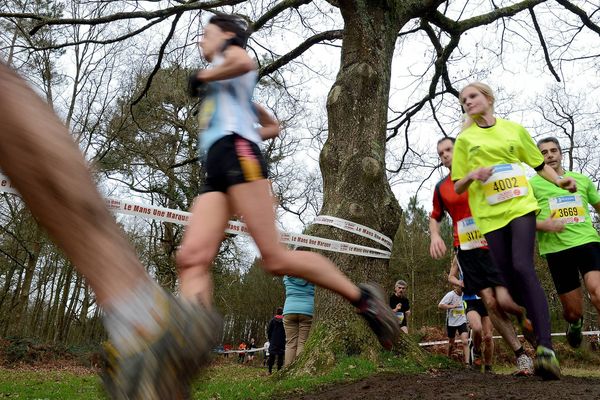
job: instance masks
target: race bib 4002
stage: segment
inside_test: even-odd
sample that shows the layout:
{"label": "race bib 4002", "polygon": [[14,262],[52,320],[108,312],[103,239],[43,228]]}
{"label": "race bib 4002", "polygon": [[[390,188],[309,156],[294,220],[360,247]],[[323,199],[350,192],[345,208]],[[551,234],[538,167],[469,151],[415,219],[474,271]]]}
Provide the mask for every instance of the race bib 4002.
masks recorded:
{"label": "race bib 4002", "polygon": [[518,164],[501,164],[493,167],[493,175],[482,184],[487,201],[491,206],[513,198],[527,195],[528,191],[528,183],[522,166]]}

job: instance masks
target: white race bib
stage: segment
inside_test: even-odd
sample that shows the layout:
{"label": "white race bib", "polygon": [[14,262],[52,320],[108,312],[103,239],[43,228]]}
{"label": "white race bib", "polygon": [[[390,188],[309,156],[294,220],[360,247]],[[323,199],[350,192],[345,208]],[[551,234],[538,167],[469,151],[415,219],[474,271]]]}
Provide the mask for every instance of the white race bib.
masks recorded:
{"label": "white race bib", "polygon": [[396,316],[398,318],[400,325],[403,322],[404,318],[404,312],[398,311],[399,312],[395,312]]}
{"label": "white race bib", "polygon": [[459,308],[454,308],[456,309],[452,309],[452,315],[455,316],[459,316],[464,315],[464,310],[463,308],[457,309]]}
{"label": "white race bib", "polygon": [[527,195],[528,191],[528,185],[526,176],[523,167],[519,164],[500,164],[493,167],[493,174],[482,184],[487,201],[491,205],[495,205],[510,199]]}
{"label": "white race bib", "polygon": [[583,206],[582,200],[580,195],[575,194],[573,195],[569,195],[561,196],[549,199],[549,203],[552,219],[556,219],[568,224],[573,223],[581,223],[585,222],[585,210]]}
{"label": "white race bib", "polygon": [[457,228],[460,245],[461,250],[469,250],[487,246],[487,241],[481,233],[475,223],[473,217],[469,217],[461,220],[457,222]]}

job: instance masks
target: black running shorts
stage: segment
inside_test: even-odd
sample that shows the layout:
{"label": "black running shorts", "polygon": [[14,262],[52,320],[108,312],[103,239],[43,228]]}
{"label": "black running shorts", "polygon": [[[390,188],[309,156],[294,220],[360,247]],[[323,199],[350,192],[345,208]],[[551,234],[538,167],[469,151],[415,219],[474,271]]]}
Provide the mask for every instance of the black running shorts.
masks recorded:
{"label": "black running shorts", "polygon": [[457,331],[460,334],[469,332],[468,331],[467,325],[468,324],[464,323],[458,326],[447,326],[447,332],[448,338],[454,338]]}
{"label": "black running shorts", "polygon": [[580,277],[591,271],[600,271],[600,243],[596,242],[592,242],[554,253],[550,253],[546,254],[548,264],[558,295],[567,293],[580,287]]}
{"label": "black running shorts", "polygon": [[468,250],[458,249],[457,256],[460,268],[463,274],[464,292],[478,294],[482,289],[491,288],[498,286],[506,286],[501,275],[492,260],[489,250],[480,248]]}
{"label": "black running shorts", "polygon": [[[467,314],[472,311],[474,311],[478,313],[482,318],[488,316],[488,313],[482,300],[480,299],[474,299],[470,300],[465,300],[465,304],[466,304],[465,310]],[[468,314],[467,317],[468,319]]]}
{"label": "black running shorts", "polygon": [[263,156],[257,144],[244,138],[239,135],[234,133],[226,136],[220,139],[211,146],[208,152],[205,163],[206,177],[205,183],[201,191],[203,193],[217,191],[225,193],[230,187],[238,184],[260,180],[267,178],[267,167]]}

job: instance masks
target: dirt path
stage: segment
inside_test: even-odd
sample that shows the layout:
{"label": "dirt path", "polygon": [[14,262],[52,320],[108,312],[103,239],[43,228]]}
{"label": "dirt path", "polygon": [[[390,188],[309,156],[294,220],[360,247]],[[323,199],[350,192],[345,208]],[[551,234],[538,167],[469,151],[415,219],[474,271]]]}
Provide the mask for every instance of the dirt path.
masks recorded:
{"label": "dirt path", "polygon": [[389,374],[370,377],[358,382],[330,387],[318,393],[286,398],[290,400],[335,400],[369,400],[408,399],[412,400],[425,399],[447,400],[462,399],[481,399],[532,400],[561,399],[596,400],[600,399],[600,379],[565,376],[561,381],[544,382],[536,377],[516,377],[504,375],[489,374],[485,375],[471,371],[457,371],[415,375],[393,375]]}

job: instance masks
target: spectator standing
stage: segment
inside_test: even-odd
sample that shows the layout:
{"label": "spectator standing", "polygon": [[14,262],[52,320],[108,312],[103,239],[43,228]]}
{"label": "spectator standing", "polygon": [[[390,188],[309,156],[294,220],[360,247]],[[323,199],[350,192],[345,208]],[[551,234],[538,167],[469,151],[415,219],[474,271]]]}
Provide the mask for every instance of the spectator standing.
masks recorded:
{"label": "spectator standing", "polygon": [[246,355],[245,351],[247,347],[245,341],[241,341],[241,342],[238,346],[238,351],[239,349],[238,356],[238,362],[243,364],[245,359],[245,355]]}
{"label": "spectator standing", "polygon": [[286,298],[283,311],[283,323],[286,337],[285,352],[285,367],[291,364],[302,351],[311,327],[314,308],[314,294],[315,288],[313,284],[303,279],[285,275],[283,280],[286,292]]}
{"label": "spectator standing", "polygon": [[286,342],[285,332],[283,324],[283,307],[277,307],[276,314],[271,320],[267,329],[267,334],[269,341],[269,356],[267,364],[269,373],[270,375],[272,373],[272,369],[277,357],[277,370],[280,370],[284,363],[285,347],[285,340]]}
{"label": "spectator standing", "polygon": [[400,325],[401,329],[404,333],[408,333],[407,319],[411,312],[410,309],[410,304],[408,299],[406,295],[407,283],[403,280],[399,280],[395,283],[394,292],[390,297],[389,304],[392,309],[398,318]]}

